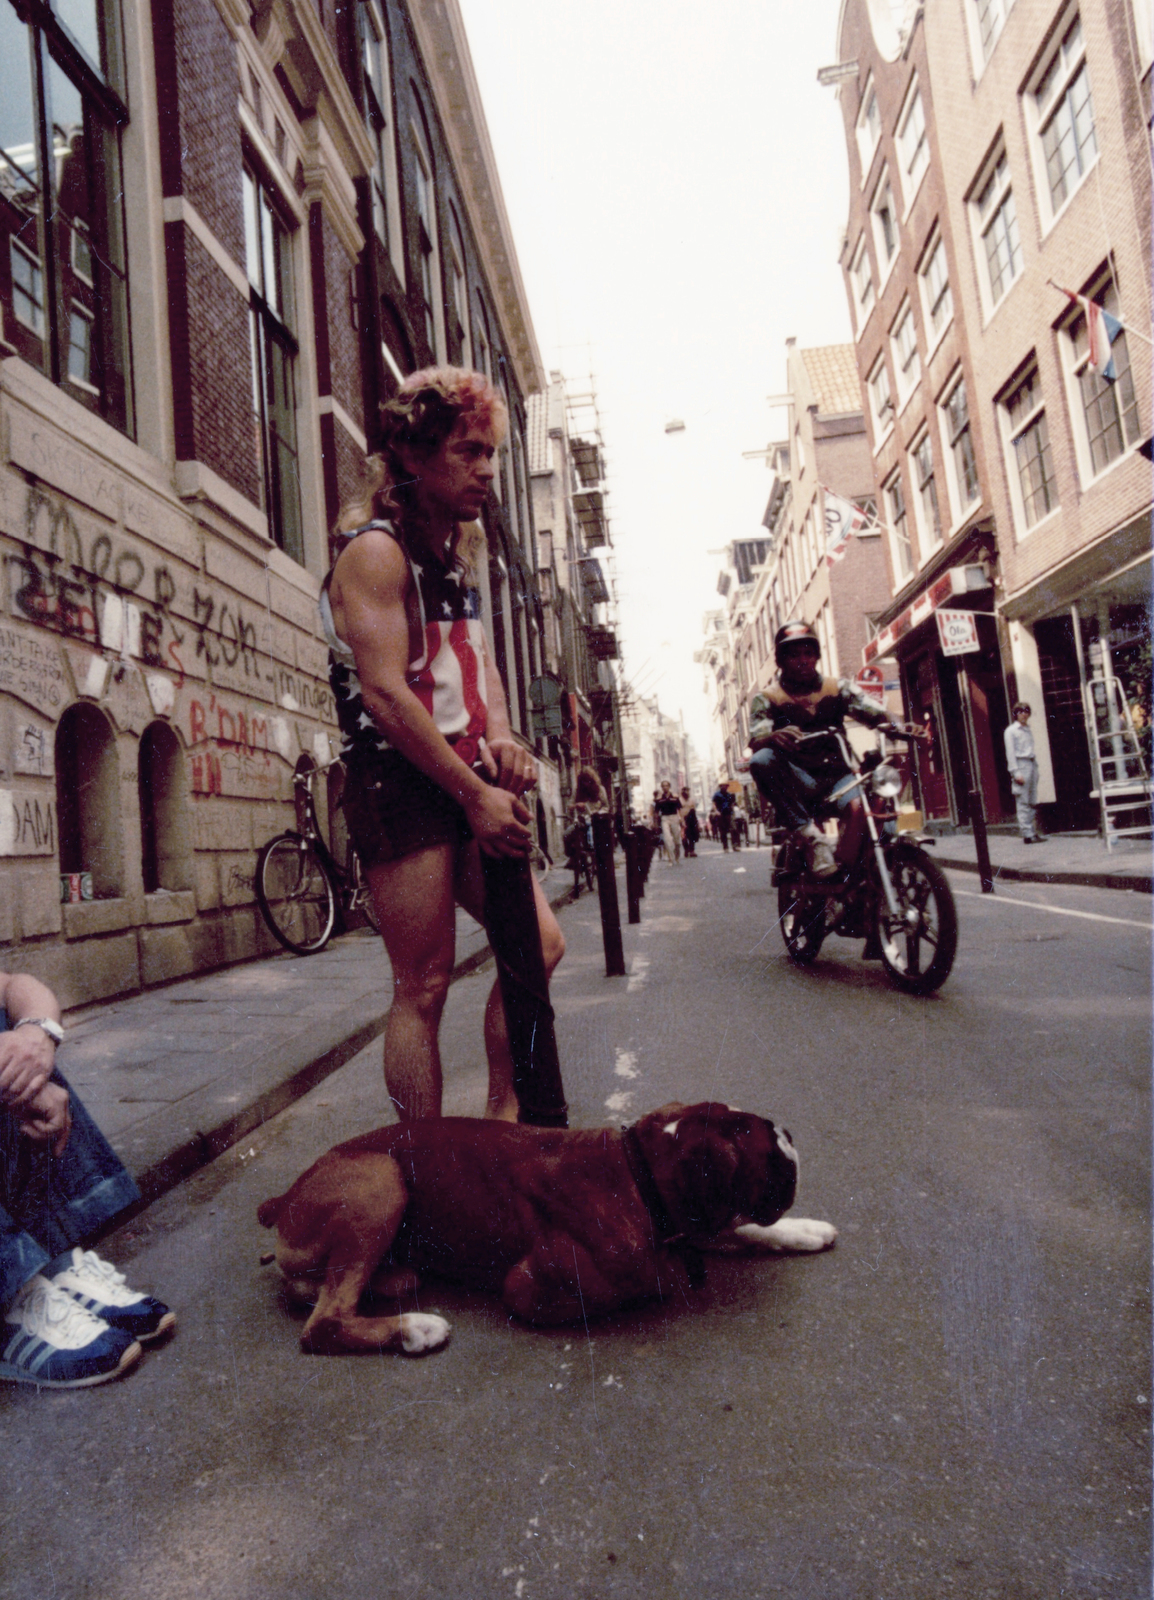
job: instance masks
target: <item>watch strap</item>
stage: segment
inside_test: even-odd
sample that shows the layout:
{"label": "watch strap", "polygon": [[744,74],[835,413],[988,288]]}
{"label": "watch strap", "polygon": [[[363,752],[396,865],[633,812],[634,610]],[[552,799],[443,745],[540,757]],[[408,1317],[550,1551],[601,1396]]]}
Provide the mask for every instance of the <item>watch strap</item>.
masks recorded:
{"label": "watch strap", "polygon": [[12,1031],[23,1026],[35,1025],[39,1027],[58,1045],[62,1042],[64,1035],[62,1026],[54,1020],[49,1018],[29,1018],[20,1019],[12,1025]]}

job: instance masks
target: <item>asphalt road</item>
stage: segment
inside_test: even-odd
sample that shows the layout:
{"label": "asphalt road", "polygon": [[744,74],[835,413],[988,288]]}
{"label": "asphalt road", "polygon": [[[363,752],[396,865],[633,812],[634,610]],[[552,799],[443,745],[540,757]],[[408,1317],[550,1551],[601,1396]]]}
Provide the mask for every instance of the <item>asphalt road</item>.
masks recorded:
{"label": "asphalt road", "polygon": [[[803,1160],[797,1214],[831,1218],[841,1230],[837,1249],[816,1258],[710,1263],[708,1283],[686,1306],[649,1308],[590,1327],[540,1333],[511,1325],[494,1300],[431,1283],[421,1301],[454,1324],[448,1349],[426,1359],[303,1356],[254,1209],[338,1139],[386,1120],[376,1046],[109,1240],[104,1251],[179,1310],[178,1334],[121,1383],[77,1394],[0,1390],[0,1448],[5,1459],[0,1597],[150,1600],[336,1600],[412,1596],[420,1600],[598,1600],[602,1597],[977,1600],[1148,1600],[1150,1593],[1150,897],[1022,884],[983,899],[973,875],[954,875],[962,931],[956,972],[935,1000],[899,996],[851,943],[835,939],[811,972],[789,967],[776,929],[767,853],[707,849],[698,862],[654,869],[640,927],[626,930],[627,979],[604,979],[595,900],[584,898],[561,915],[571,948],[555,983],[561,1053],[574,1125],[622,1122],[669,1099],[721,1098],[769,1114],[789,1127]],[[479,1112],[485,1091],[478,1025],[487,978],[455,985],[445,1028],[449,1112]]]}

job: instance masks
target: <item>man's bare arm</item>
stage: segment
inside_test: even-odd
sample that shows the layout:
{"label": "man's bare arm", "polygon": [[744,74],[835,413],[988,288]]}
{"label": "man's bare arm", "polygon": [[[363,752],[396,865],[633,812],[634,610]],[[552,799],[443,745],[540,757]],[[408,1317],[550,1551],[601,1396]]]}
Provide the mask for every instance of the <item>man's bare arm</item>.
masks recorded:
{"label": "man's bare arm", "polygon": [[46,1018],[60,1022],[60,1009],[52,990],[31,975],[0,973],[0,1003],[8,1015],[9,1031],[0,1035],[0,1105],[20,1109],[29,1106],[47,1083],[54,1066],[56,1047],[54,1042],[42,1029],[30,1026],[17,1029],[15,1025],[23,1018]]}

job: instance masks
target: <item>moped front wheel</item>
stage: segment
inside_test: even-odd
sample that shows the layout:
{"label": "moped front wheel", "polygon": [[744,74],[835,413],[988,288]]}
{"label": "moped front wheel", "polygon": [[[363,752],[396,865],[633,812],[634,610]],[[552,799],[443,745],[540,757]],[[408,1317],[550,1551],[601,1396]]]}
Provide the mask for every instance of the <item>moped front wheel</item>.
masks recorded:
{"label": "moped front wheel", "polygon": [[789,880],[780,884],[778,900],[779,923],[789,958],[798,966],[808,966],[816,960],[825,937],[827,901],[825,897],[806,893],[804,887],[796,880]]}
{"label": "moped front wheel", "polygon": [[892,983],[909,993],[928,994],[940,988],[951,972],[957,949],[957,914],[950,886],[942,870],[920,850],[907,847],[896,851],[890,861],[890,873],[899,909],[898,919],[891,918],[884,895],[879,895],[877,907],[877,932],[882,962]]}

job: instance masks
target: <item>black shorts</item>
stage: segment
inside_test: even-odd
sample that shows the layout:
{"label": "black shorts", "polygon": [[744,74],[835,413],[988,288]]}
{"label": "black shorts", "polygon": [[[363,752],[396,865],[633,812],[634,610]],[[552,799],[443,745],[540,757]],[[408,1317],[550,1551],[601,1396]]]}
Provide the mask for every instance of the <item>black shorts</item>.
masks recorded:
{"label": "black shorts", "polygon": [[391,750],[370,759],[349,757],[342,803],[350,837],[364,868],[394,861],[444,843],[459,846],[472,837],[463,808],[449,794],[399,753]]}

